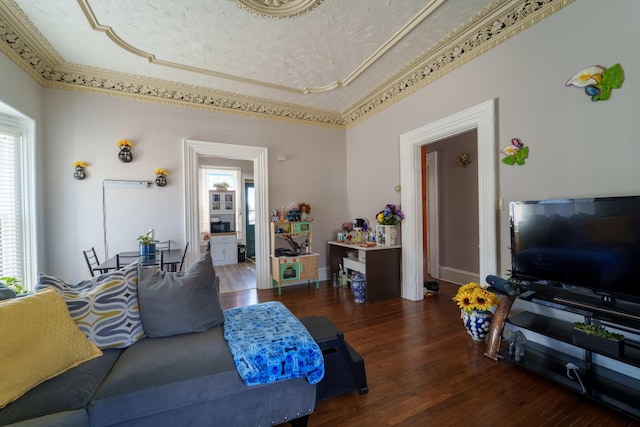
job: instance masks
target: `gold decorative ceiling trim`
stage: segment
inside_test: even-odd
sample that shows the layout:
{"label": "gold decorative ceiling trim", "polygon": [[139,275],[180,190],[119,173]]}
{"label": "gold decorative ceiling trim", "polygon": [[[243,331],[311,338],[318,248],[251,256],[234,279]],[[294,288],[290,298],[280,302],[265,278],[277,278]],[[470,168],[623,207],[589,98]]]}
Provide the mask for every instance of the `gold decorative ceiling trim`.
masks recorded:
{"label": "gold decorative ceiling trim", "polygon": [[[112,27],[100,23],[87,0],[77,0],[82,11],[93,30],[105,33],[109,39],[122,49],[134,55],[144,58],[151,64],[209,76],[221,79],[302,95],[307,95],[313,93],[322,93],[347,86],[355,80],[378,60],[419,24],[432,14],[438,8],[447,0],[432,0],[417,14],[378,49],[344,79],[334,81],[323,86],[311,87],[307,86],[299,88],[252,79],[208,69],[196,67],[157,58],[155,54],[138,49],[119,36]],[[301,4],[316,3],[311,0],[302,1],[264,0],[233,0],[238,3],[267,4],[265,8],[271,7],[277,9],[286,6],[294,8],[296,2]]]}
{"label": "gold decorative ceiling trim", "polygon": [[122,98],[197,109],[260,119],[285,121],[331,128],[344,129],[344,122],[341,116],[333,113],[325,114],[312,109],[304,110],[299,105],[279,104],[270,103],[260,104],[258,99],[245,99],[233,96],[226,98],[195,95],[176,89],[171,90],[164,87],[153,87],[147,84],[140,86],[130,83],[110,81],[105,87],[94,86],[93,84],[83,85],[55,82],[47,83],[44,87],[113,96]]}
{"label": "gold decorative ceiling trim", "polygon": [[435,45],[431,49],[375,88],[342,113],[347,129],[383,110],[475,58],[490,50],[511,37],[532,26],[570,4],[575,0],[534,0],[516,1],[500,0],[489,6],[472,18],[465,24]]}
{"label": "gold decorative ceiling trim", "polygon": [[58,54],[23,14],[12,12],[21,11],[12,0],[0,2],[0,50],[43,86],[62,89],[113,95],[128,98],[200,108],[221,112],[325,126],[349,128],[369,118],[453,70],[486,52],[504,41],[572,3],[575,0],[501,0],[486,9],[399,72],[375,88],[343,112],[314,109],[298,105],[236,95],[190,85],[183,85],[162,80],[64,63]]}
{"label": "gold decorative ceiling trim", "polygon": [[118,46],[128,52],[135,55],[146,59],[149,63],[160,66],[187,71],[218,78],[272,89],[300,94],[305,94],[304,89],[300,89],[247,78],[217,71],[196,67],[156,58],[155,54],[141,50],[124,41],[110,26],[102,25],[97,19],[87,0],[77,0],[80,7],[93,30],[104,33]]}
{"label": "gold decorative ceiling trim", "polygon": [[336,127],[344,127],[344,122],[339,113],[303,107],[303,106],[241,96],[189,85],[182,85],[158,79],[137,76],[89,67],[61,65],[56,68],[47,63],[37,51],[26,43],[25,38],[14,31],[4,14],[0,14],[0,50],[43,86],[52,88],[113,95],[127,98],[201,108],[221,112],[243,114],[261,118],[278,119]]}
{"label": "gold decorative ceiling trim", "polygon": [[235,3],[242,8],[249,11],[263,16],[277,18],[285,18],[297,16],[308,12],[318,6],[324,0],[234,0]]}

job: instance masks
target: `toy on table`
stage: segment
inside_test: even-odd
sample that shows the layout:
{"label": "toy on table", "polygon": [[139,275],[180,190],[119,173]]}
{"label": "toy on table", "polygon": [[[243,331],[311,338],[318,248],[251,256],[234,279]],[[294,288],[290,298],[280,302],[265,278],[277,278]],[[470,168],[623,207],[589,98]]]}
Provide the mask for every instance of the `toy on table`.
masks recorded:
{"label": "toy on table", "polygon": [[305,203],[300,203],[299,205],[300,219],[302,221],[311,221],[312,219],[310,216],[310,205]]}

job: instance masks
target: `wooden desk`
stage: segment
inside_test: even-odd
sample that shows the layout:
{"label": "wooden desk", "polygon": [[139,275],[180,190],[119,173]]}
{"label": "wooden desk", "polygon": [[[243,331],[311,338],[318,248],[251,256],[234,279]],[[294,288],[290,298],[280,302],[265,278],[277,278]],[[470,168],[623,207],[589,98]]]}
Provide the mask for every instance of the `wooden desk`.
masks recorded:
{"label": "wooden desk", "polygon": [[[178,266],[181,262],[183,253],[183,249],[172,249],[168,251],[164,251],[164,263],[167,267],[168,271],[177,271]],[[116,257],[114,256],[95,267],[94,271],[101,273],[116,269]],[[134,256],[140,253],[137,251],[128,251],[126,252],[120,252],[119,255],[124,256]],[[157,254],[157,258],[159,261],[159,254]],[[155,264],[156,260],[153,261]]]}
{"label": "wooden desk", "polygon": [[349,263],[358,268],[365,276],[365,302],[373,302],[401,296],[401,245],[364,247],[358,245],[329,241],[329,257],[330,277],[339,272],[339,265],[344,264],[343,258],[347,257],[347,251],[364,251],[364,262],[357,259],[351,259]]}

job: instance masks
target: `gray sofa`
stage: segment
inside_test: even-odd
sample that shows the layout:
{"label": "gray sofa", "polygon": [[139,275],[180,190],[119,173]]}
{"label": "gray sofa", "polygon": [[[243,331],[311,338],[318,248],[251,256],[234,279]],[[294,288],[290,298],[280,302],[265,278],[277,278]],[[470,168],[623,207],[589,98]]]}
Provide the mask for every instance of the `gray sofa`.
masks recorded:
{"label": "gray sofa", "polygon": [[[104,348],[101,356],[83,363],[33,388],[0,410],[0,424],[18,427],[37,426],[269,426],[287,422],[304,426],[315,407],[316,387],[302,377],[263,385],[246,386],[238,374],[222,326],[200,315],[211,307],[208,301],[185,316],[184,307],[176,308],[176,298],[193,288],[193,283],[186,283],[182,273],[171,274],[140,268],[138,290],[140,309],[145,336],[123,348]],[[196,264],[197,275],[209,275],[210,257],[206,256]],[[215,302],[213,312],[219,308],[217,285],[219,279],[215,278]],[[203,294],[196,292],[188,298],[204,300]],[[145,309],[155,316],[145,321]],[[195,270],[191,268],[184,273],[187,279]],[[156,330],[148,334],[146,324]]]}

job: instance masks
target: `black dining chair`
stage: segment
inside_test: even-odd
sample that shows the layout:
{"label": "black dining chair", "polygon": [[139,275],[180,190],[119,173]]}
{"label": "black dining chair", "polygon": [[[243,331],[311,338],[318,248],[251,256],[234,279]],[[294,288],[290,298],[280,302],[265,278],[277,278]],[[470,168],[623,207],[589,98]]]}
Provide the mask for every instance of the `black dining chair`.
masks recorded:
{"label": "black dining chair", "polygon": [[99,271],[95,268],[100,264],[100,262],[98,258],[94,247],[91,247],[91,249],[84,251],[83,249],[83,254],[91,275],[93,278],[95,275],[95,271]]}
{"label": "black dining chair", "polygon": [[187,242],[183,253],[178,271],[183,271],[184,263],[187,252],[189,246],[189,242]]}
{"label": "black dining chair", "polygon": [[166,240],[168,241],[160,241],[155,243],[156,251],[170,251],[171,248],[170,247],[171,243],[170,240]]}
{"label": "black dining chair", "polygon": [[116,254],[116,269],[119,270],[129,265],[139,259],[143,266],[157,266],[160,270],[164,270],[164,251],[159,251],[154,254],[148,255],[142,255],[138,254],[132,255],[126,255]]}

